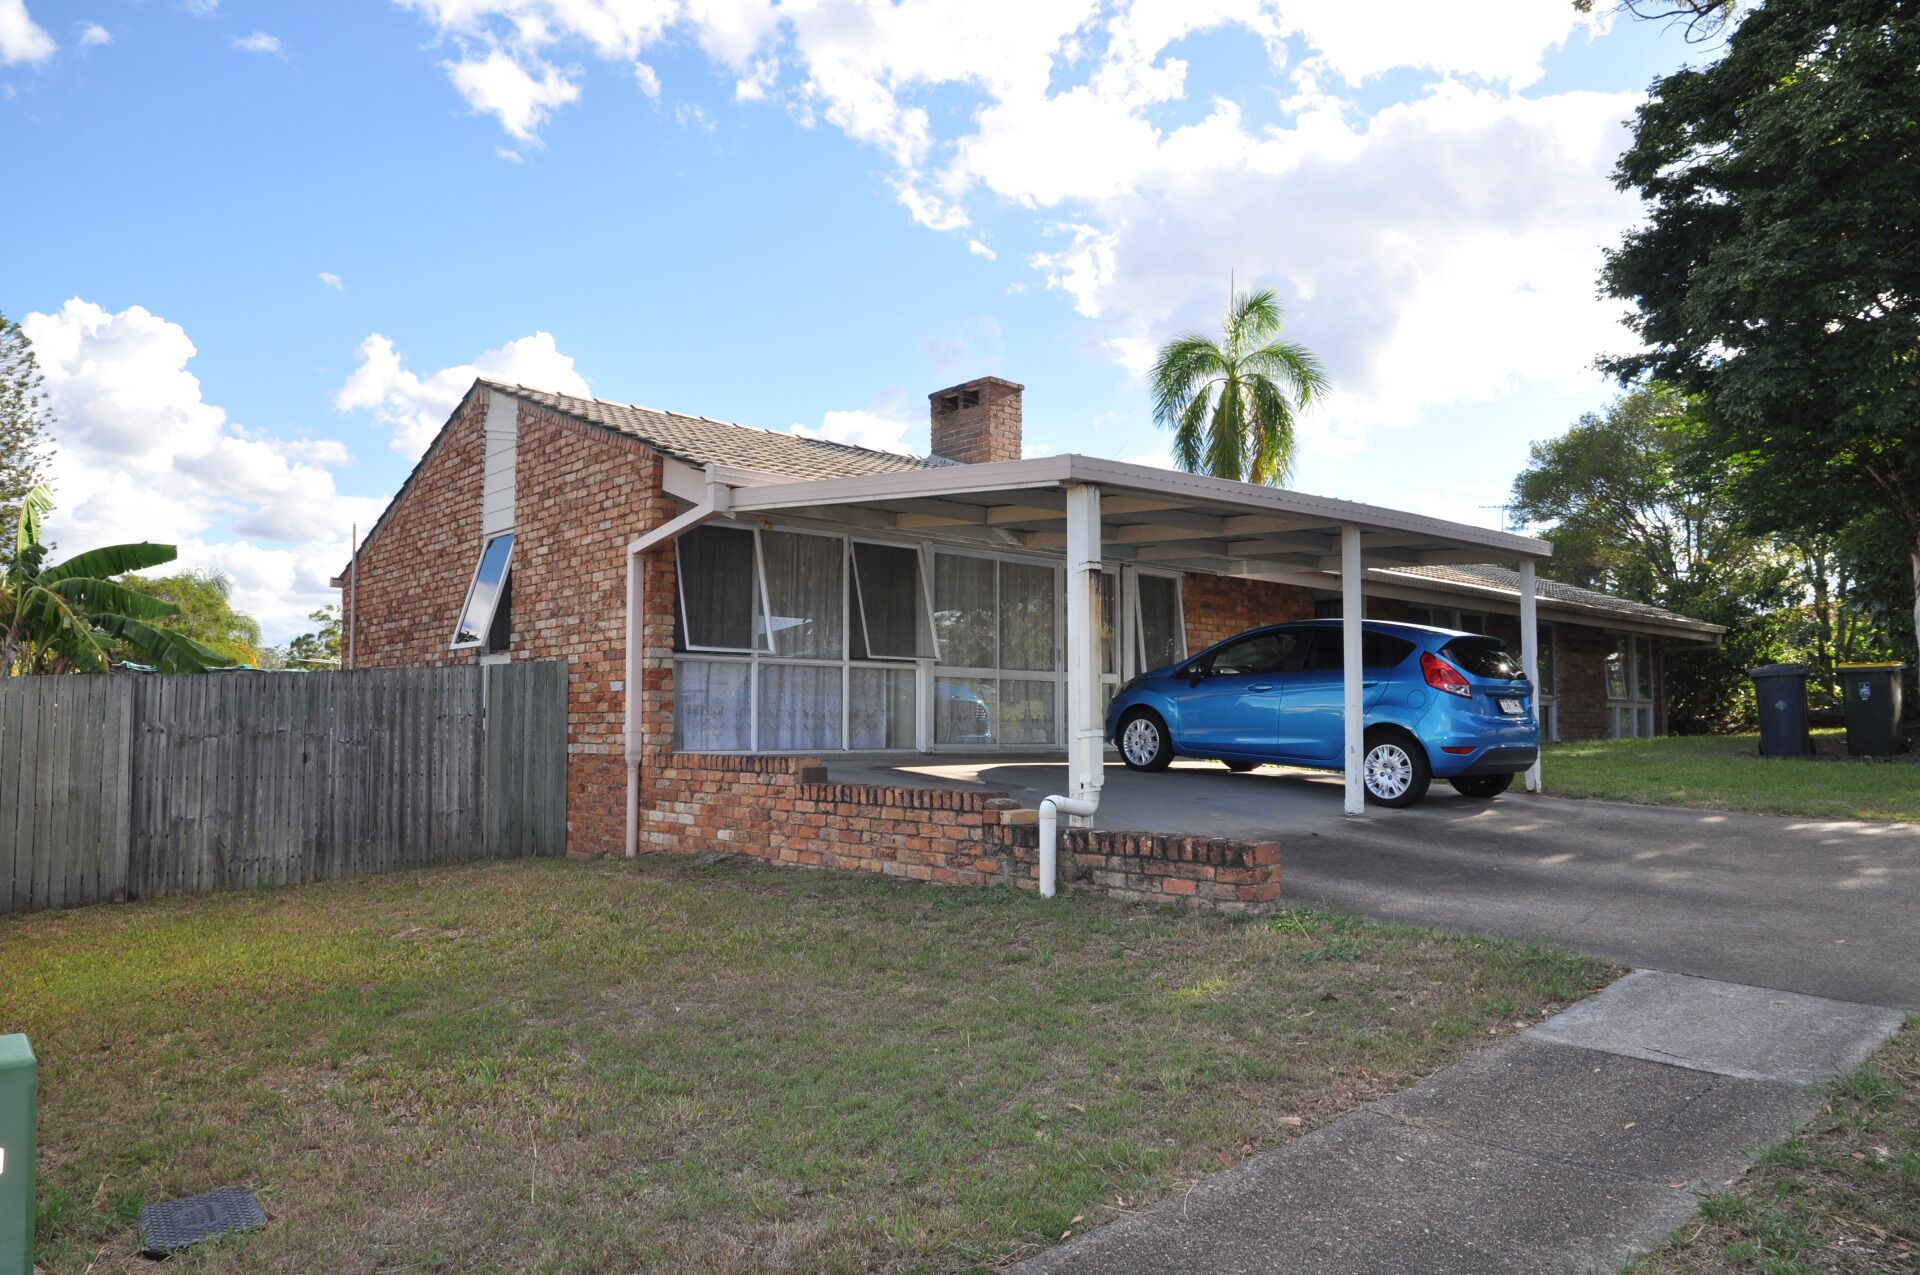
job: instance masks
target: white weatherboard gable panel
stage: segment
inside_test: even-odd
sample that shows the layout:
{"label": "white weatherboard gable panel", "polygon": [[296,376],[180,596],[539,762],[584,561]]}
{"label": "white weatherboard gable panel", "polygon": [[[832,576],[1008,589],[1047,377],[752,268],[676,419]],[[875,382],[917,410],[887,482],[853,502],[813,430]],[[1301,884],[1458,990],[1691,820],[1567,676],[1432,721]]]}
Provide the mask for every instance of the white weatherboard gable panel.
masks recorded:
{"label": "white weatherboard gable panel", "polygon": [[488,538],[511,530],[515,524],[515,479],[517,436],[517,404],[515,398],[494,389],[490,393],[485,422],[485,457],[483,478],[482,533]]}

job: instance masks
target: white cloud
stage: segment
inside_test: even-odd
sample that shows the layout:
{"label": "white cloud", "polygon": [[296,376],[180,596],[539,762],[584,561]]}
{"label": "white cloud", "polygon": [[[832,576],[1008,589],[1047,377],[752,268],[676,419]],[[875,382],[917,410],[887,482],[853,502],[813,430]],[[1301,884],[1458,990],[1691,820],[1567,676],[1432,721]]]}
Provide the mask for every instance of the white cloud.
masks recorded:
{"label": "white cloud", "polygon": [[636,61],[632,68],[636,85],[645,97],[656,100],[661,96],[661,86],[657,74],[652,67],[643,62]]}
{"label": "white cloud", "polygon": [[52,56],[57,51],[57,45],[50,35],[33,21],[23,0],[0,0],[0,66],[40,62]]}
{"label": "white cloud", "polygon": [[917,425],[907,417],[907,399],[903,390],[894,388],[881,395],[862,409],[826,411],[818,428],[796,423],[789,430],[796,436],[848,443],[876,450],[915,455],[925,424]]}
{"label": "white cloud", "polygon": [[[825,0],[397,0],[425,14],[441,33],[516,68],[575,51],[625,65],[658,41],[688,36],[733,78],[736,102],[779,101],[803,127],[822,122],[877,150],[891,167],[884,178],[909,217],[932,230],[962,232],[976,255],[994,251],[972,229],[980,204],[1027,209],[1050,242],[1026,257],[1037,283],[1060,290],[1086,322],[1085,341],[1136,376],[1172,332],[1215,322],[1228,278],[1277,288],[1290,305],[1289,332],[1323,355],[1337,391],[1302,427],[1311,446],[1333,456],[1362,449],[1372,428],[1412,423],[1436,403],[1495,400],[1524,382],[1580,382],[1592,351],[1617,343],[1616,309],[1592,298],[1600,245],[1615,241],[1635,210],[1607,179],[1638,93],[1533,93],[1548,55],[1609,25],[1548,0],[1520,6],[1496,24],[1472,23],[1430,0],[1115,0],[922,0],[914,5]],[[1274,73],[1239,99],[1193,100],[1224,40],[1253,43]],[[585,75],[547,71],[548,97],[523,108],[487,107],[522,141],[581,93]],[[1393,104],[1364,106],[1354,89],[1389,72],[1411,72]],[[714,124],[698,102],[676,106],[682,123]]]}
{"label": "white cloud", "polygon": [[1379,5],[1352,4],[1350,0],[1288,0],[1280,7],[1284,31],[1302,36],[1319,51],[1328,68],[1352,84],[1398,68],[1420,68],[1450,75],[1505,82],[1517,89],[1529,86],[1541,76],[1543,54],[1564,44],[1577,28],[1604,31],[1611,20],[1610,6],[1597,4],[1591,18],[1577,14],[1570,3],[1521,4],[1502,10],[1500,22],[1460,21],[1461,13],[1450,6],[1419,2],[1394,6],[1390,16]]}
{"label": "white cloud", "polygon": [[231,40],[232,47],[244,52],[268,55],[276,55],[282,51],[282,44],[278,37],[263,31],[256,31],[245,36],[235,37]]}
{"label": "white cloud", "polygon": [[997,260],[997,254],[994,250],[979,239],[975,238],[968,241],[967,245],[968,251],[974,255],[979,256],[989,261]]}
{"label": "white cloud", "polygon": [[59,505],[48,525],[58,553],[141,539],[178,545],[178,567],[223,570],[234,579],[236,606],[260,619],[274,641],[301,627],[308,612],[335,599],[325,582],[347,555],[347,525],[356,518],[369,525],[383,501],[340,494],[332,469],[350,461],[345,444],[329,439],[281,439],[246,429],[205,398],[199,380],[187,369],[196,349],[182,328],[136,305],[115,313],[76,297],[53,313],[30,313],[21,321],[43,369],[46,394],[55,419],[51,477]]}
{"label": "white cloud", "polygon": [[337,292],[345,292],[344,282],[339,275],[326,271],[320,271],[317,276],[318,280],[326,287]]}
{"label": "white cloud", "polygon": [[183,7],[191,14],[201,17],[210,17],[218,12],[220,0],[183,0]]}
{"label": "white cloud", "polygon": [[535,60],[532,72],[502,50],[494,49],[484,56],[444,64],[452,82],[475,112],[494,115],[509,134],[523,143],[539,145],[538,131],[553,111],[580,98],[580,86],[551,66]]}
{"label": "white cloud", "polygon": [[519,151],[503,146],[495,146],[494,153],[498,159],[517,165],[525,164],[525,158]]}
{"label": "white cloud", "polygon": [[111,32],[97,23],[87,22],[81,26],[78,42],[82,48],[98,47],[110,44],[113,38]]}
{"label": "white cloud", "polygon": [[368,335],[359,348],[359,365],[335,394],[334,405],[341,412],[368,411],[393,431],[392,447],[410,459],[419,458],[476,377],[586,397],[591,391],[570,357],[560,352],[551,333],[538,331],[481,354],[468,363],[451,366],[423,376],[408,370],[390,338],[378,333]]}

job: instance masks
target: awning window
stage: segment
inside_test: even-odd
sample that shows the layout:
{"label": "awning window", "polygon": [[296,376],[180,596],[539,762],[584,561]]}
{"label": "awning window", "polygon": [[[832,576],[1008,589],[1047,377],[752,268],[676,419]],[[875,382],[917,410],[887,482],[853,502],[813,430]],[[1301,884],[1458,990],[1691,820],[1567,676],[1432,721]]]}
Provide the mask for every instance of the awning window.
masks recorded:
{"label": "awning window", "polygon": [[495,630],[496,614],[507,584],[515,535],[506,533],[491,538],[484,547],[450,644],[451,649],[480,648],[487,644],[488,635]]}

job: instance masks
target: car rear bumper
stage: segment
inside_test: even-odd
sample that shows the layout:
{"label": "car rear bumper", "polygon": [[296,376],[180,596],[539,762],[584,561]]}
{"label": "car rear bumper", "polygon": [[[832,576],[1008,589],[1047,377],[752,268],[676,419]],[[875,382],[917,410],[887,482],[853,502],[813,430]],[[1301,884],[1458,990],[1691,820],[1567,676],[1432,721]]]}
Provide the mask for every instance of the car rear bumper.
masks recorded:
{"label": "car rear bumper", "polygon": [[1448,773],[1448,778],[1482,775],[1494,775],[1519,773],[1531,767],[1538,760],[1538,748],[1531,746],[1489,747],[1477,756],[1470,759],[1466,766]]}

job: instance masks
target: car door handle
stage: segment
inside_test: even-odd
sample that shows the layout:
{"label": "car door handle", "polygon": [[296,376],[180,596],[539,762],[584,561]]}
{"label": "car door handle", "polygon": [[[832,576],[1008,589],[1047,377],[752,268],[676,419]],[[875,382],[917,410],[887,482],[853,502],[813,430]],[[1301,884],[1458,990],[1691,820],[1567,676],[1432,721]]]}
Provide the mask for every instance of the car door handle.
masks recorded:
{"label": "car door handle", "polygon": [[1261,684],[1252,684],[1247,689],[1251,692],[1259,693],[1273,690],[1273,685],[1269,683],[1263,683]]}

